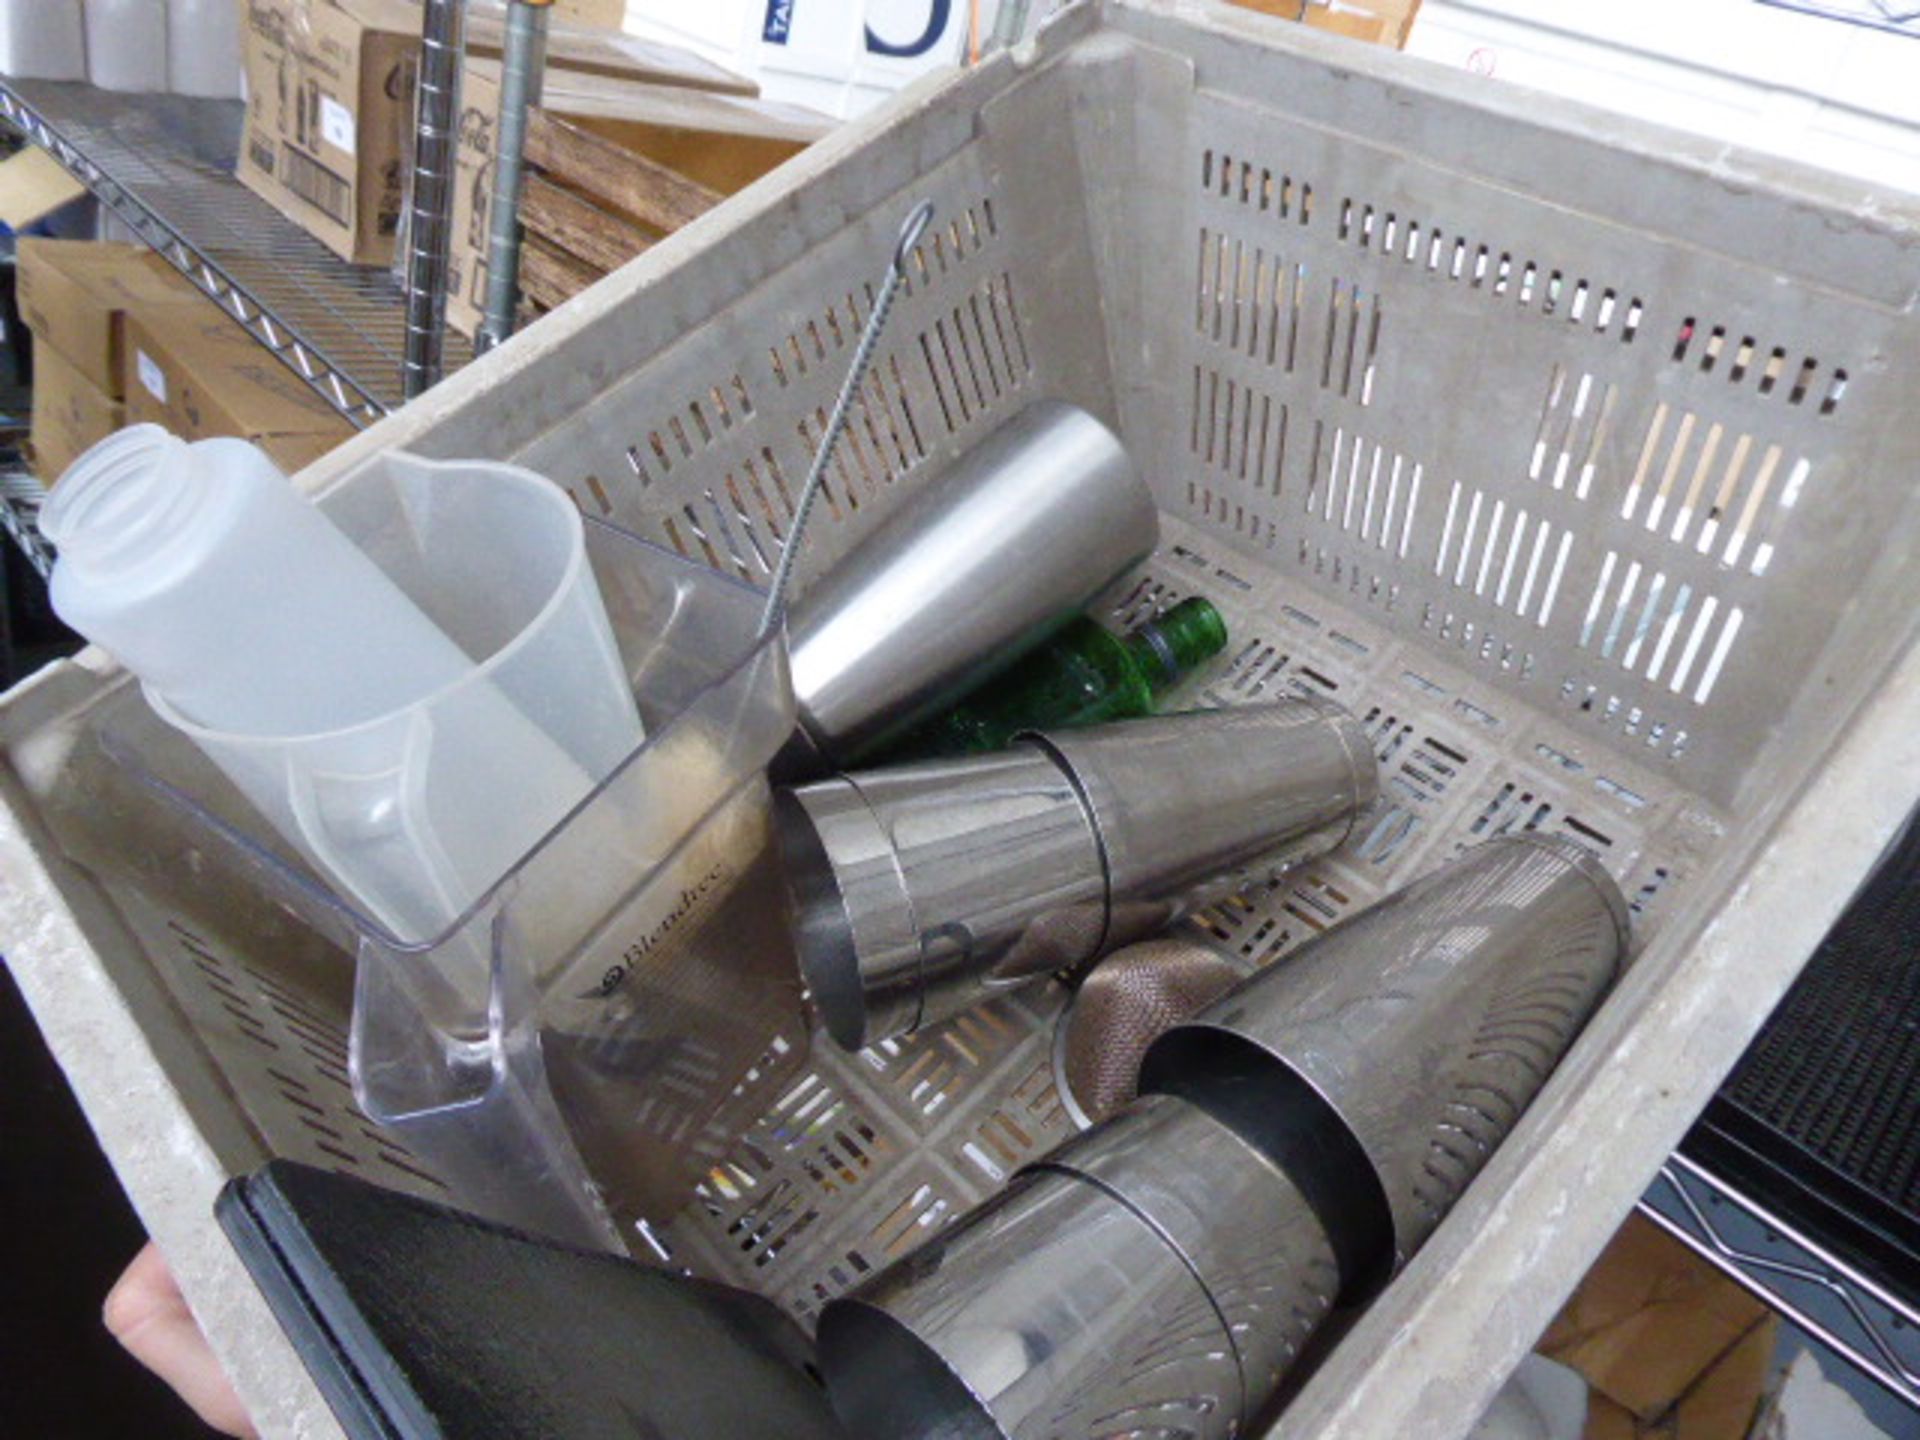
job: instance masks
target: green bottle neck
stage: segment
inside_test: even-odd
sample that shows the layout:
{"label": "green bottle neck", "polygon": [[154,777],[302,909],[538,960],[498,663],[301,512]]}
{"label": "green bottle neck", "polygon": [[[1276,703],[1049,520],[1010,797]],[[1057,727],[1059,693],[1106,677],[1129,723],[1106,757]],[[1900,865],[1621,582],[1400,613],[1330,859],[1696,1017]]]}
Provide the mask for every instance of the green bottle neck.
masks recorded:
{"label": "green bottle neck", "polygon": [[1225,622],[1213,604],[1200,597],[1190,597],[1131,632],[1124,641],[1156,695],[1170,689],[1202,663],[1223,651],[1228,640]]}

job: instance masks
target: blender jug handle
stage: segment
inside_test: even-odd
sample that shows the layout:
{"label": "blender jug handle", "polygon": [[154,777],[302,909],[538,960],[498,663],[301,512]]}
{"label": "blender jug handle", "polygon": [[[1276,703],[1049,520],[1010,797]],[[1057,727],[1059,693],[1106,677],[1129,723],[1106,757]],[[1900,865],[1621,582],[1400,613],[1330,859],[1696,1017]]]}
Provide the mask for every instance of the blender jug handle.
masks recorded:
{"label": "blender jug handle", "polygon": [[351,893],[367,900],[381,923],[398,936],[436,934],[462,907],[471,890],[461,882],[457,865],[435,829],[426,804],[425,786],[433,740],[431,720],[422,712],[407,717],[400,752],[392,763],[357,771],[312,769],[288,762],[285,785],[292,814],[310,853]]}

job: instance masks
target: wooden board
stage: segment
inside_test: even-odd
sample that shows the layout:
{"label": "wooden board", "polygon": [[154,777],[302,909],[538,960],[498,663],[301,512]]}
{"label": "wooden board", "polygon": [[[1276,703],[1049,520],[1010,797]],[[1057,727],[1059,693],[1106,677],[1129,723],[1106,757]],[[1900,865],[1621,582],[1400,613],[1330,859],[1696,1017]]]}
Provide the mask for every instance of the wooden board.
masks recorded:
{"label": "wooden board", "polygon": [[520,285],[527,300],[543,309],[554,308],[603,278],[604,272],[586,264],[533,234],[528,234],[523,241],[521,256]]}
{"label": "wooden board", "polygon": [[635,153],[542,111],[531,114],[525,153],[529,164],[610,210],[667,233],[677,230],[720,202],[721,195],[644,156]]}
{"label": "wooden board", "polygon": [[614,270],[651,246],[660,236],[600,207],[588,199],[534,172],[524,178],[520,215],[526,231],[604,272]]}
{"label": "wooden board", "polygon": [[[549,67],[527,170],[520,217],[527,231],[598,275],[619,267],[666,234],[763,175],[833,127],[832,121],[811,111],[748,97]],[[470,123],[462,123],[453,229],[457,242],[451,270],[448,323],[467,333],[481,325],[488,264],[485,241],[493,180],[495,125],[484,117],[496,115],[500,102],[499,62],[469,55],[463,81]],[[542,280],[557,284],[562,274],[549,264]]]}

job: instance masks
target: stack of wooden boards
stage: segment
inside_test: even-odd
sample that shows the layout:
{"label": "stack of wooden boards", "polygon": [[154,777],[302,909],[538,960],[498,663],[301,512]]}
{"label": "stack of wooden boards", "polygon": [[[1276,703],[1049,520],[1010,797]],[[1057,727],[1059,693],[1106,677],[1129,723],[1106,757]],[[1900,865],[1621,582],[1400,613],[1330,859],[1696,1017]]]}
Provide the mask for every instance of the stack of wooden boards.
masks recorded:
{"label": "stack of wooden boards", "polygon": [[539,112],[532,117],[527,144],[527,166],[520,212],[525,231],[520,283],[528,305],[537,309],[551,309],[648,248],[654,241],[690,222],[723,198],[720,193],[642,155],[626,149],[558,116]]}
{"label": "stack of wooden boards", "polygon": [[[521,214],[525,235],[519,284],[528,310],[535,315],[563,302],[825,134],[832,122],[820,116],[746,95],[684,86],[671,87],[549,68],[542,105],[531,119]],[[449,323],[470,334],[480,318],[486,283],[484,248],[493,177],[492,116],[498,112],[498,62],[474,60],[467,67],[453,226],[456,247]]]}

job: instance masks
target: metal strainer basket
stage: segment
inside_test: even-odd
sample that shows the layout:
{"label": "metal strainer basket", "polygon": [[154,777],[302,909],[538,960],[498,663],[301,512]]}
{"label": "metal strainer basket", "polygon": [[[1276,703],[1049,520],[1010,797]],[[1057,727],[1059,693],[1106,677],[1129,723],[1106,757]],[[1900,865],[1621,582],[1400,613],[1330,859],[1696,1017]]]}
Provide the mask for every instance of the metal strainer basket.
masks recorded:
{"label": "metal strainer basket", "polygon": [[1180,1022],[1188,1020],[1243,979],[1246,969],[1213,946],[1182,936],[1136,944],[1110,955],[1089,970],[1059,1018],[1054,1038],[1053,1065],[1063,1104],[1079,1125],[1090,1125],[1115,1113],[1136,1096],[1140,1064],[1152,1042]]}

